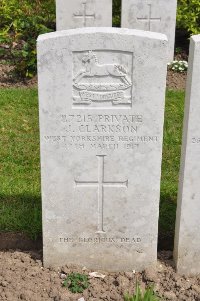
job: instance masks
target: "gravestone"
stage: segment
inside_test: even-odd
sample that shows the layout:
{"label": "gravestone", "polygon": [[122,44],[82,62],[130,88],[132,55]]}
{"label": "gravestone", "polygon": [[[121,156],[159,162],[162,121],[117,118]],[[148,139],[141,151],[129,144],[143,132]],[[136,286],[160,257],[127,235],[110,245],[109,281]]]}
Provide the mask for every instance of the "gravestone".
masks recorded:
{"label": "gravestone", "polygon": [[122,10],[121,19],[122,27],[132,28],[137,29],[150,31],[163,33],[167,35],[169,42],[168,57],[168,61],[172,61],[174,57],[175,28],[176,24],[176,16],[177,0],[168,0],[170,1],[162,0],[122,0]]}
{"label": "gravestone", "polygon": [[200,35],[191,37],[189,64],[186,98],[184,124],[183,142],[182,147],[181,165],[179,185],[178,202],[176,221],[176,229],[175,242],[174,257],[176,262],[177,270],[180,274],[191,275],[200,274],[200,241],[199,237],[200,233],[200,186],[199,182],[200,176],[200,104],[200,60]]}
{"label": "gravestone", "polygon": [[86,28],[57,32],[40,36],[38,42],[38,61],[40,117],[41,154],[43,215],[44,265],[62,265],[66,263],[74,263],[95,269],[104,269],[113,271],[141,269],[156,262],[160,180],[166,73],[166,52],[167,46],[166,35],[127,29],[102,28]]}
{"label": "gravestone", "polygon": [[74,1],[68,0],[56,0],[56,24],[57,30],[63,30],[76,28],[83,27],[112,27],[112,0],[72,0]]}

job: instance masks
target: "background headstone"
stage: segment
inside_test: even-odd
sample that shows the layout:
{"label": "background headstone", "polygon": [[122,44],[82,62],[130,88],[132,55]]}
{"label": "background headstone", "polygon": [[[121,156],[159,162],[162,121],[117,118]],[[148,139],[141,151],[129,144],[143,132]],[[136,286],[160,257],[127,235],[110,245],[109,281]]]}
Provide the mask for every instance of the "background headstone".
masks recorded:
{"label": "background headstone", "polygon": [[56,24],[57,30],[63,30],[76,28],[87,27],[112,27],[112,0],[56,0]]}
{"label": "background headstone", "polygon": [[178,272],[187,275],[191,275],[200,274],[200,35],[191,37],[189,64],[186,101],[185,107],[184,128],[182,148],[181,167],[180,173],[179,188],[176,223],[176,230],[174,255]]}
{"label": "background headstone", "polygon": [[40,111],[41,155],[42,180],[44,265],[62,265],[68,263],[80,264],[94,269],[119,270],[140,270],[156,262],[161,163],[165,93],[166,73],[166,51],[167,45],[166,36],[161,34],[125,29],[86,28],[47,34],[39,37],[38,46],[38,64]]}
{"label": "background headstone", "polygon": [[175,29],[176,23],[176,18],[177,0],[141,0],[122,0],[122,8],[121,19],[122,27],[138,29],[142,30],[146,30],[163,33],[167,35],[169,41],[168,60],[169,62],[173,60],[174,56]]}

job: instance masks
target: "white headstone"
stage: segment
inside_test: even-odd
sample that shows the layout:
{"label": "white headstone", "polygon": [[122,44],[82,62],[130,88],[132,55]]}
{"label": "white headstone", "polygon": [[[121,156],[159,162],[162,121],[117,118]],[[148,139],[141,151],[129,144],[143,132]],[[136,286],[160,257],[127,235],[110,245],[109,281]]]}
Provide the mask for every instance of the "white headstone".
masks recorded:
{"label": "white headstone", "polygon": [[174,57],[175,28],[176,24],[176,16],[177,0],[141,0],[122,0],[122,15],[121,13],[122,18],[121,22],[123,27],[127,28],[131,28],[143,30],[148,30],[150,31],[163,33],[167,35],[169,42],[168,57],[168,61],[172,61]]}
{"label": "white headstone", "polygon": [[112,0],[56,0],[56,24],[57,30],[63,30],[76,28],[87,27],[112,27]]}
{"label": "white headstone", "polygon": [[178,272],[187,275],[191,275],[200,274],[200,35],[191,37],[189,65],[186,98],[184,124],[184,129],[182,149],[181,165],[179,187],[177,215],[176,225],[175,244],[174,255]]}
{"label": "white headstone", "polygon": [[61,265],[65,263],[77,263],[94,269],[119,270],[140,270],[147,266],[156,262],[157,254],[157,240],[161,163],[164,109],[166,73],[166,36],[159,34],[126,29],[86,28],[52,33],[40,36],[38,42],[38,58],[40,113],[42,186],[43,214],[44,265]]}

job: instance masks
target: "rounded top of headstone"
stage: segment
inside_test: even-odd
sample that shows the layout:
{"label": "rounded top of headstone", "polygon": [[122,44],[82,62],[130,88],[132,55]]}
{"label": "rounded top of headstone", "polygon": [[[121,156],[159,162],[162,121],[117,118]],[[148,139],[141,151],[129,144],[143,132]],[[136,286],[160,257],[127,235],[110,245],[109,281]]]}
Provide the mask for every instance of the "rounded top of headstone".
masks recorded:
{"label": "rounded top of headstone", "polygon": [[43,41],[48,39],[52,39],[61,37],[74,35],[87,34],[99,34],[97,33],[104,34],[112,34],[125,35],[129,35],[141,37],[145,38],[156,39],[166,41],[168,41],[167,36],[164,34],[159,33],[133,29],[123,28],[100,27],[84,27],[86,28],[81,28],[66,30],[59,31],[43,34],[39,36],[37,40],[38,42]]}
{"label": "rounded top of headstone", "polygon": [[199,35],[195,35],[191,36],[191,40],[193,40],[195,42],[200,42],[200,33]]}

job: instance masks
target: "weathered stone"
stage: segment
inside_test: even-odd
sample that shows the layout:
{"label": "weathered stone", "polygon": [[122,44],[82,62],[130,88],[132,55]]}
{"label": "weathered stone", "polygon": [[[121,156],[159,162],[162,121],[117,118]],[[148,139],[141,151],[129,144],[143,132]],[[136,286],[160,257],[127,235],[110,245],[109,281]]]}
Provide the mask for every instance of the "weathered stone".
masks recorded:
{"label": "weathered stone", "polygon": [[176,230],[174,255],[178,272],[181,274],[190,275],[200,274],[200,241],[199,237],[200,229],[200,153],[200,101],[200,39],[200,35],[191,37],[188,77],[186,101],[185,109],[184,129],[182,149],[181,164],[179,187],[178,202],[176,222]]}
{"label": "weathered stone", "polygon": [[123,29],[87,28],[40,35],[38,42],[38,60],[41,150],[43,221],[44,261],[45,266],[73,263],[95,269],[118,271],[142,270],[149,265],[156,263],[161,164],[166,74],[166,54],[167,46],[166,37],[162,34]]}
{"label": "weathered stone", "polygon": [[162,0],[122,0],[122,27],[132,28],[137,29],[146,30],[163,33],[167,35],[169,42],[168,57],[168,61],[172,61],[174,56],[175,29],[176,21],[176,16],[177,0],[168,0],[170,1]]}
{"label": "weathered stone", "polygon": [[83,27],[112,27],[112,0],[72,0],[74,1],[68,0],[56,0],[56,24],[57,30],[63,30],[76,28]]}

